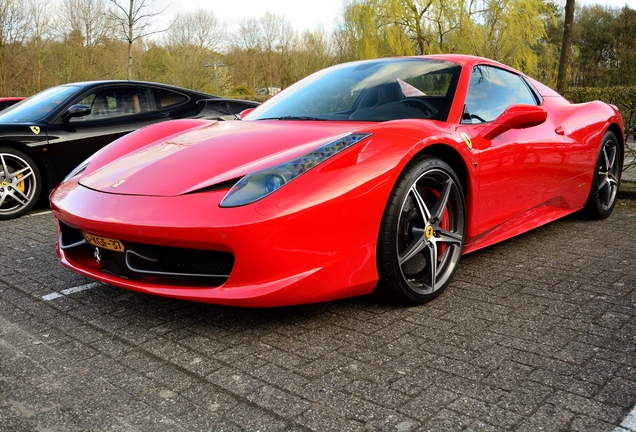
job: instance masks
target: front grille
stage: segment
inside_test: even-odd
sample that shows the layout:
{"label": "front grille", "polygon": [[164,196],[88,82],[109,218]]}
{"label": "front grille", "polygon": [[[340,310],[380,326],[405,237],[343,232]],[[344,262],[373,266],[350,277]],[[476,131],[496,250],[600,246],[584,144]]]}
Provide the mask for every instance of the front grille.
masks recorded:
{"label": "front grille", "polygon": [[93,246],[86,241],[81,232],[60,222],[60,236],[59,243],[61,248],[71,255],[76,254],[88,255],[93,257],[104,271],[129,279],[141,279],[146,277],[155,276],[182,280],[209,285],[220,285],[228,279],[232,271],[234,263],[234,255],[227,252],[207,250],[169,247],[127,242],[123,242],[125,249],[124,253]]}
{"label": "front grille", "polygon": [[228,277],[234,264],[234,258],[232,254],[223,252],[187,249],[140,245],[134,245],[127,248],[125,260],[128,268],[140,273],[182,276],[219,277]]}
{"label": "front grille", "polygon": [[78,230],[72,228],[60,221],[59,220],[60,234],[59,241],[59,245],[62,250],[72,249],[72,248],[86,244],[86,242],[81,232]]}

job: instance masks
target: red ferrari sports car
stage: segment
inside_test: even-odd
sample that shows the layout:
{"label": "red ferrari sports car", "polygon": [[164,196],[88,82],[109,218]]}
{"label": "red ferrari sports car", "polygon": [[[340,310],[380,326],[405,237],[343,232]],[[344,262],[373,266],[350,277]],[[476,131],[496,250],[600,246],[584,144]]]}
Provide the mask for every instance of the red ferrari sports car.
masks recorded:
{"label": "red ferrari sports car", "polygon": [[546,86],[509,67],[487,59],[460,55],[433,56],[379,59],[337,65],[307,77],[256,108],[242,114],[242,121],[177,120],[146,127],[111,143],[73,171],[51,195],[51,205],[59,226],[58,257],[65,266],[88,277],[143,293],[221,304],[262,307],[318,302],[371,293],[376,289],[392,301],[408,305],[421,304],[439,295],[451,281],[461,256],[578,211],[598,220],[609,216],[615,204],[622,168],[625,138],[622,119],[616,107],[598,101],[574,105]]}
{"label": "red ferrari sports car", "polygon": [[24,97],[0,97],[0,111],[1,111],[25,99]]}

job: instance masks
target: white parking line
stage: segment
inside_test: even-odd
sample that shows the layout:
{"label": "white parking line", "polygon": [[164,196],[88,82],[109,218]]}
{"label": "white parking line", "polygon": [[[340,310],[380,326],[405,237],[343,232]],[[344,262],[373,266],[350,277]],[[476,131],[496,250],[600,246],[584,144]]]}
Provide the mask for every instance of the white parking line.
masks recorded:
{"label": "white parking line", "polygon": [[45,214],[51,214],[52,212],[50,209],[48,210],[44,210],[39,212],[35,212],[29,213],[23,216],[25,218],[30,217],[37,216]]}
{"label": "white parking line", "polygon": [[48,301],[62,297],[71,294],[90,289],[95,288],[103,284],[97,282],[87,284],[78,286],[66,289],[58,293],[52,293],[41,297],[43,300]]}
{"label": "white parking line", "polygon": [[614,432],[636,432],[636,406],[634,406],[631,411],[623,420],[620,425],[621,427],[614,429]]}

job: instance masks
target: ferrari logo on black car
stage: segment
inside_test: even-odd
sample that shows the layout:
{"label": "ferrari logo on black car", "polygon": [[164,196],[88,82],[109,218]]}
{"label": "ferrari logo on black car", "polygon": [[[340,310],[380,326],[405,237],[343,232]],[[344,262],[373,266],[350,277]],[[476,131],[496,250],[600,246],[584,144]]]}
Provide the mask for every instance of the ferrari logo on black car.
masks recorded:
{"label": "ferrari logo on black car", "polygon": [[40,127],[38,126],[30,126],[31,131],[35,134],[36,134],[36,135],[40,133]]}

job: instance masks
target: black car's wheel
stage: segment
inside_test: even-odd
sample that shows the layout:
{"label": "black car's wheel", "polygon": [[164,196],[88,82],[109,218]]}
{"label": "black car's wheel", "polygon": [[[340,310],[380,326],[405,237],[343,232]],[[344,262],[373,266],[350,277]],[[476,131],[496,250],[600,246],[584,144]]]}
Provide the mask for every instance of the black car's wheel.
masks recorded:
{"label": "black car's wheel", "polygon": [[8,219],[18,217],[28,212],[36,203],[39,197],[41,188],[41,177],[38,169],[34,162],[25,154],[15,149],[7,147],[0,147],[0,220]]}
{"label": "black car's wheel", "polygon": [[438,296],[450,281],[461,258],[466,221],[464,198],[461,186],[457,177],[450,166],[441,160],[433,157],[421,157],[411,162],[400,176],[393,190],[385,209],[379,234],[377,262],[380,276],[379,291],[390,300],[401,304],[414,305],[421,304]]}
{"label": "black car's wheel", "polygon": [[622,169],[622,153],[615,134],[611,132],[607,132],[604,136],[599,153],[592,180],[591,187],[587,202],[583,210],[583,214],[589,218],[594,219],[605,219],[610,215],[616,203],[619,184],[619,180]]}

